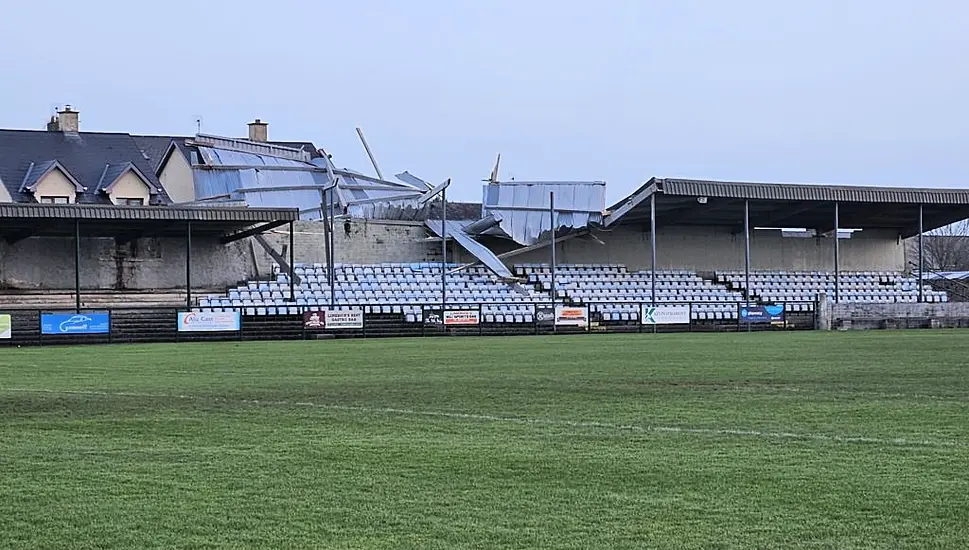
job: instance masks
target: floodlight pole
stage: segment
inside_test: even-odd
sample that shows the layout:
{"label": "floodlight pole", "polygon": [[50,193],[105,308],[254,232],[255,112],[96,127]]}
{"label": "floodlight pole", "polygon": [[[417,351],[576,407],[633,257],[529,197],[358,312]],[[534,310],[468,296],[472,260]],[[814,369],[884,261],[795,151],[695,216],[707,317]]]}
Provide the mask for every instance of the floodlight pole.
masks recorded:
{"label": "floodlight pole", "polygon": [[75,218],[75,259],[75,305],[76,313],[80,313],[81,306],[80,287],[80,252],[81,248],[80,241],[80,224],[79,219]]}
{"label": "floodlight pole", "polygon": [[923,253],[923,234],[924,230],[923,221],[923,204],[919,203],[919,225],[918,248],[919,251],[918,256],[918,300],[921,304],[924,300],[923,282],[924,278],[923,273],[924,268]]}
{"label": "floodlight pole", "polygon": [[751,262],[750,241],[749,210],[749,200],[745,200],[744,205],[744,227],[745,249],[744,269],[745,281],[745,305],[749,307],[750,303],[750,266]]}
{"label": "floodlight pole", "polygon": [[289,225],[289,277],[290,297],[289,299],[291,303],[295,302],[295,269],[294,265],[295,261],[294,240],[294,228],[295,222],[290,220]]}
{"label": "floodlight pole", "polygon": [[[554,192],[550,192],[550,205],[549,209],[550,215],[550,227],[551,251],[550,255],[551,283],[551,297],[553,316],[555,316],[556,290],[556,234],[554,196]],[[553,332],[555,332],[555,324],[553,320]]]}
{"label": "floodlight pole", "polygon": [[[329,217],[328,203],[329,193],[328,188],[324,188],[321,192],[321,197],[320,212],[323,229],[324,239],[324,257],[327,273],[327,281],[329,285],[332,268],[330,261],[330,252]],[[330,299],[330,305],[332,308],[332,293]]]}
{"label": "floodlight pole", "polygon": [[446,187],[441,191],[442,209],[442,247],[441,270],[441,289],[442,293],[441,300],[441,315],[444,316],[446,301],[447,249],[447,217],[446,212],[447,208]]}
{"label": "floodlight pole", "polygon": [[187,221],[186,228],[186,260],[185,264],[186,274],[186,309],[191,312],[192,306],[192,294],[191,290],[192,284],[191,278],[192,236],[192,232],[191,221]]}
{"label": "floodlight pole", "polygon": [[651,256],[651,307],[656,307],[656,261],[657,254],[656,243],[656,217],[655,190],[650,196],[650,234]]}
{"label": "floodlight pole", "polygon": [[839,227],[840,223],[839,216],[839,203],[835,201],[834,208],[834,265],[835,287],[835,303],[840,303],[840,252]]}
{"label": "floodlight pole", "polygon": [[328,219],[324,219],[324,224],[328,229],[328,236],[327,247],[328,279],[330,295],[330,303],[331,309],[335,304],[335,282],[336,278],[335,271],[335,211],[333,207],[334,194],[336,183],[327,191],[327,207]]}

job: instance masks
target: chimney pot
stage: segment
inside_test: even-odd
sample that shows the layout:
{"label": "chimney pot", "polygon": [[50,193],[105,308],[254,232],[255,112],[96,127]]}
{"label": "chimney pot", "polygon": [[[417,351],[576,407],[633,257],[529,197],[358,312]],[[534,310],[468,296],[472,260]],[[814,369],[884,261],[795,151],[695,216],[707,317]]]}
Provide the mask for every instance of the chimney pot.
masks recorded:
{"label": "chimney pot", "polygon": [[257,118],[254,122],[248,123],[249,135],[249,140],[257,142],[268,142],[268,123],[264,122]]}

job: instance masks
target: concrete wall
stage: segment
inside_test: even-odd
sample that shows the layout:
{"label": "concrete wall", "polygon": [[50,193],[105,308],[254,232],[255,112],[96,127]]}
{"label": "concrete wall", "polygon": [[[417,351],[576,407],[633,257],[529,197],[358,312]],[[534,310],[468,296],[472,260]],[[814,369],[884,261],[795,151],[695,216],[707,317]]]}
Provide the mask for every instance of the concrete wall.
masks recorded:
{"label": "concrete wall", "polygon": [[169,158],[159,175],[159,180],[173,202],[178,203],[187,202],[191,202],[195,200],[194,180],[191,165],[179,151],[174,151]]}
{"label": "concrete wall", "polygon": [[849,303],[835,304],[827,301],[820,323],[820,329],[842,328],[861,329],[898,328],[930,326],[934,327],[961,326],[969,325],[969,302],[885,304],[867,304]]}
{"label": "concrete wall", "polygon": [[129,170],[120,177],[112,186],[110,190],[109,196],[112,203],[116,204],[123,199],[142,199],[144,205],[148,205],[150,198],[150,188],[135,173]]}
{"label": "concrete wall", "polygon": [[[186,251],[184,238],[150,238],[121,244],[110,238],[81,238],[81,284],[84,289],[163,289],[184,288]],[[0,240],[0,287],[22,289],[72,289],[74,285],[74,244],[72,238],[28,238],[12,244]],[[410,223],[380,223],[359,221],[337,227],[335,243],[336,261],[343,263],[411,262],[434,258],[435,246],[424,241],[426,235],[422,225]],[[274,260],[252,238],[225,245],[218,244],[217,240],[196,235],[193,239],[192,262],[193,288],[221,288],[258,277],[267,278]],[[322,228],[320,222],[297,222],[294,241],[296,262],[305,263],[325,263],[325,249]],[[279,252],[289,245],[288,229],[284,227],[266,234],[266,240]]]}
{"label": "concrete wall", "polygon": [[[732,234],[729,228],[683,226],[662,228],[657,231],[657,264],[660,269],[688,269],[702,271],[725,270],[742,270],[744,266],[744,239],[742,234]],[[650,239],[647,227],[621,226],[611,231],[598,231],[594,234],[605,246],[587,238],[578,238],[562,242],[556,249],[557,261],[561,263],[622,263],[633,269],[650,269]],[[780,269],[791,270],[834,270],[834,244],[832,239],[800,238],[782,237],[780,230],[758,230],[753,232],[751,240],[751,269],[760,270]],[[905,248],[893,232],[863,231],[840,241],[841,270],[875,270],[898,271],[905,270]],[[548,248],[511,258],[514,263],[546,263],[550,260]]]}
{"label": "concrete wall", "polygon": [[[80,265],[82,289],[171,289],[185,286],[185,239],[141,239],[128,243],[119,243],[109,238],[82,238]],[[0,241],[0,284],[4,288],[31,289],[72,289],[74,285],[74,244],[71,238],[30,238],[12,244]],[[219,288],[248,278],[253,273],[251,255],[248,251],[248,241],[222,246],[215,239],[196,237],[193,241],[192,274],[194,288]]]}
{"label": "concrete wall", "polygon": [[[142,239],[129,244],[118,244],[112,239],[85,239],[82,245],[82,285],[86,288],[119,289],[176,288],[184,285],[184,239]],[[440,243],[426,240],[427,234],[423,224],[407,222],[379,222],[359,220],[336,226],[335,249],[337,263],[367,263],[439,261]],[[73,289],[73,240],[31,238],[12,244],[0,243],[0,284],[8,288]],[[658,264],[661,269],[734,270],[743,269],[743,238],[723,228],[664,228],[658,235]],[[193,239],[193,286],[217,288],[269,274],[274,260],[252,238],[225,246],[198,236]],[[649,234],[636,227],[620,227],[612,231],[595,233],[605,246],[585,237],[562,242],[556,249],[559,263],[622,263],[633,269],[649,269]],[[833,270],[833,242],[829,239],[782,238],[778,231],[756,231],[751,243],[753,269]],[[892,235],[864,232],[841,242],[842,270],[903,270],[905,249]],[[322,224],[308,221],[295,223],[295,258],[300,263],[326,263]],[[288,246],[288,228],[284,226],[264,236],[278,253]],[[548,262],[548,248],[510,258],[507,263]],[[452,244],[450,262],[473,262],[470,255]],[[498,253],[516,248],[512,242],[495,240],[491,244]]]}
{"label": "concrete wall", "polygon": [[[334,241],[335,262],[340,263],[407,263],[440,259],[439,243],[426,242],[427,232],[422,223],[355,220],[348,223],[338,223],[335,229]],[[296,261],[303,263],[326,263],[323,225],[319,222],[304,221],[296,223],[294,243]],[[266,234],[267,238],[279,252],[284,245],[288,246],[288,228],[283,227]],[[258,258],[258,267],[262,273],[271,266],[273,260],[267,254]],[[262,249],[256,244],[256,251],[262,253]]]}

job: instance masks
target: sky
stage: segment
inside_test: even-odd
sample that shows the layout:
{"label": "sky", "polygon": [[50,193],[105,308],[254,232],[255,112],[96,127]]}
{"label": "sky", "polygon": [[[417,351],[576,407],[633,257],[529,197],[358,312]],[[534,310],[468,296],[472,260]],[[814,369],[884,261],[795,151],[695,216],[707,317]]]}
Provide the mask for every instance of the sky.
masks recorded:
{"label": "sky", "polygon": [[194,135],[199,117],[205,134],[245,136],[247,121],[268,120],[270,140],[308,140],[332,154],[337,165],[374,173],[354,129],[361,126],[385,176],[405,170],[435,183],[451,177],[450,200],[478,201],[497,154],[501,153],[500,180],[606,180],[608,203],[618,201],[653,176],[719,180],[942,187],[969,186],[969,2],[954,0],[817,0],[810,2],[687,0],[501,0],[319,1],[209,0],[152,2],[35,0],[1,3],[0,15],[0,127],[40,129],[58,105],[70,104],[80,111],[81,130],[168,135]]}

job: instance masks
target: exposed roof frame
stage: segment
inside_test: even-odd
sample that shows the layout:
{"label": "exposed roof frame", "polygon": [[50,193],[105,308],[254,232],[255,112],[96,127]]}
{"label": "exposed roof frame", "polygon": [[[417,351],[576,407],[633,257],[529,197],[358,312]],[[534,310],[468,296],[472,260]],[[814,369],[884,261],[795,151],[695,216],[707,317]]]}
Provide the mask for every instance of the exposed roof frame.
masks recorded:
{"label": "exposed roof frame", "polygon": [[187,145],[221,149],[250,154],[270,156],[305,162],[310,162],[311,154],[303,149],[297,149],[270,143],[258,142],[242,139],[204,134],[197,134],[194,139],[186,140]]}
{"label": "exposed roof frame", "polygon": [[626,214],[647,199],[653,194],[657,192],[657,185],[656,178],[651,178],[646,183],[633,193],[626,198],[622,203],[618,203],[607,210],[610,212],[603,221],[603,227],[609,227],[619,220]]}

